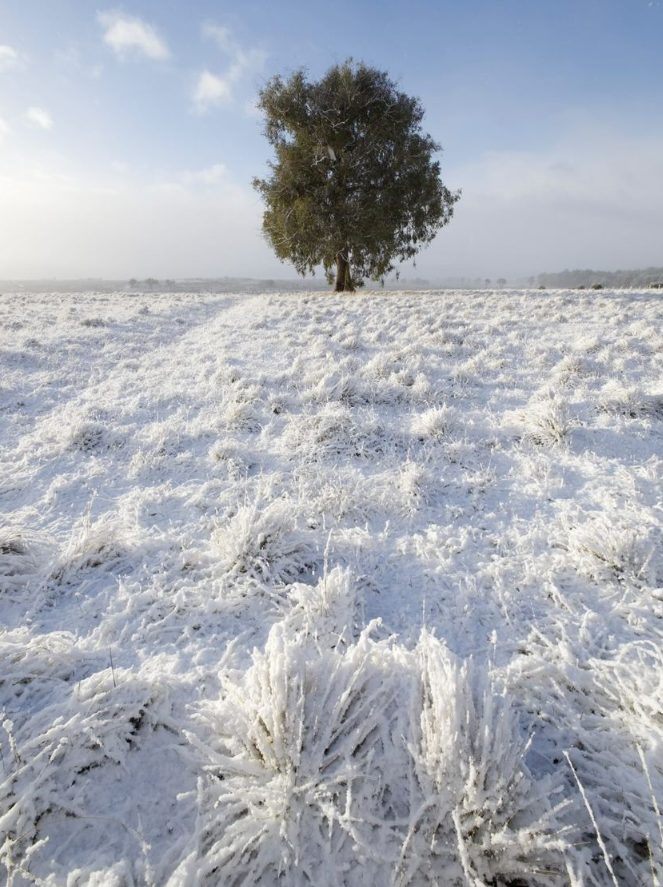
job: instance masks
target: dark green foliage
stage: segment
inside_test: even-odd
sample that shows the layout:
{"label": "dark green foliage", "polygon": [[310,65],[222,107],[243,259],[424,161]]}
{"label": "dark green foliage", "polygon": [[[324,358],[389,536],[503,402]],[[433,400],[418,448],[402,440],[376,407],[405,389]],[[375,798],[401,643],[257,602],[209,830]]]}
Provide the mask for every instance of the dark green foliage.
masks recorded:
{"label": "dark green foliage", "polygon": [[418,100],[399,92],[386,73],[350,61],[330,69],[319,82],[309,82],[301,70],[285,80],[276,75],[261,91],[258,104],[266,119],[265,133],[276,154],[269,178],[253,180],[266,203],[262,229],[280,260],[290,260],[302,276],[322,264],[330,283],[336,266],[336,290],[359,287],[365,279],[381,280],[399,261],[412,258],[451,218],[459,193],[453,193],[441,183],[439,163],[433,157],[440,147],[421,130],[423,110]]}

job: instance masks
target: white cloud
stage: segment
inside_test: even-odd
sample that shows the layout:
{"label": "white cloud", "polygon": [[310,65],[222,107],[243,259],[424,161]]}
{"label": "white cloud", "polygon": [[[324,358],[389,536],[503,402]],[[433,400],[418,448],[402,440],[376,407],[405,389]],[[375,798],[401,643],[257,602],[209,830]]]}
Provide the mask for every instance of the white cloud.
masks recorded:
{"label": "white cloud", "polygon": [[227,176],[227,167],[222,163],[216,163],[209,167],[200,170],[192,171],[185,171],[181,176],[183,183],[187,185],[194,185],[199,184],[209,186],[218,184],[224,181]]}
{"label": "white cloud", "polygon": [[51,115],[46,110],[34,106],[27,109],[25,116],[28,121],[39,128],[46,130],[50,130],[53,126],[53,121]]}
{"label": "white cloud", "polygon": [[236,43],[229,28],[211,23],[206,23],[203,27],[203,34],[214,41],[225,52],[232,55],[238,48]]}
{"label": "white cloud", "polygon": [[19,53],[12,47],[8,45],[0,44],[0,71],[4,71],[17,66],[20,60]]}
{"label": "white cloud", "polygon": [[476,162],[442,171],[445,182],[450,188],[462,187],[463,194],[451,223],[417,261],[418,274],[427,275],[509,276],[578,267],[614,269],[660,264],[660,232],[663,228],[663,134],[626,137],[596,122],[593,127],[571,130],[555,144],[537,152],[512,151],[490,152]]}
{"label": "white cloud", "polygon": [[227,57],[229,64],[222,76],[206,70],[199,77],[194,90],[193,97],[195,109],[202,113],[215,106],[228,103],[232,100],[235,89],[245,78],[262,69],[267,55],[262,50],[254,48],[245,49],[235,39],[231,31],[226,27],[208,23],[203,28],[203,34],[214,42]]}
{"label": "white cloud", "polygon": [[163,60],[170,57],[169,48],[153,27],[139,18],[130,16],[114,10],[98,14],[98,20],[105,29],[103,40],[119,57],[124,57],[129,54],[138,54],[154,60]]}
{"label": "white cloud", "polygon": [[232,89],[230,81],[226,78],[220,77],[205,69],[199,76],[193,94],[193,100],[196,110],[203,113],[213,107],[229,103],[232,97]]}

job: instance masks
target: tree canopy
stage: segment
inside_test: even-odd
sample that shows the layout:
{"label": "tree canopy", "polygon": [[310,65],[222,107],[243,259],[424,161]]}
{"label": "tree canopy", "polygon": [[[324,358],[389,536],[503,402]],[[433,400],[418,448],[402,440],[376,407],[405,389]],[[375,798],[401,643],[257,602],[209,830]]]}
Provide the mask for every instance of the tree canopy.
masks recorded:
{"label": "tree canopy", "polygon": [[412,258],[451,218],[460,192],[451,192],[440,180],[440,164],[434,157],[441,147],[421,129],[424,111],[419,101],[400,92],[386,73],[351,60],[331,68],[318,82],[310,82],[302,70],[285,79],[275,75],[260,92],[258,105],[265,116],[265,135],[276,152],[269,177],[253,181],[266,203],[262,229],[280,260],[290,260],[300,274],[313,273],[321,264],[330,283],[336,268],[336,290],[352,290],[367,279],[380,280],[396,267],[394,263]]}

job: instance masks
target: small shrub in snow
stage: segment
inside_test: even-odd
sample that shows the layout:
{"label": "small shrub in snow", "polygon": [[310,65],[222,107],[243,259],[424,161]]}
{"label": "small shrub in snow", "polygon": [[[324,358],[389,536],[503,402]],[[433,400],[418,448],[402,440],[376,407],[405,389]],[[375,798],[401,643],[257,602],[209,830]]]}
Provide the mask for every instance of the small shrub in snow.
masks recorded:
{"label": "small shrub in snow", "polygon": [[295,581],[311,568],[315,553],[306,536],[297,529],[294,503],[284,500],[275,500],[265,506],[257,504],[241,506],[226,524],[217,528],[212,535],[212,545],[224,572],[231,577],[266,583],[285,583]]}

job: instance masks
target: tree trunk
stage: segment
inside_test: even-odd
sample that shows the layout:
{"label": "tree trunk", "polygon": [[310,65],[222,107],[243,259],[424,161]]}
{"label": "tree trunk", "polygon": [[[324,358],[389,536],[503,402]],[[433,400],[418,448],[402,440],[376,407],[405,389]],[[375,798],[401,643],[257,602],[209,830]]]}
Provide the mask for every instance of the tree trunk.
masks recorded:
{"label": "tree trunk", "polygon": [[349,291],[353,293],[354,289],[351,278],[349,262],[345,253],[339,250],[336,257],[337,269],[334,292],[338,292]]}

